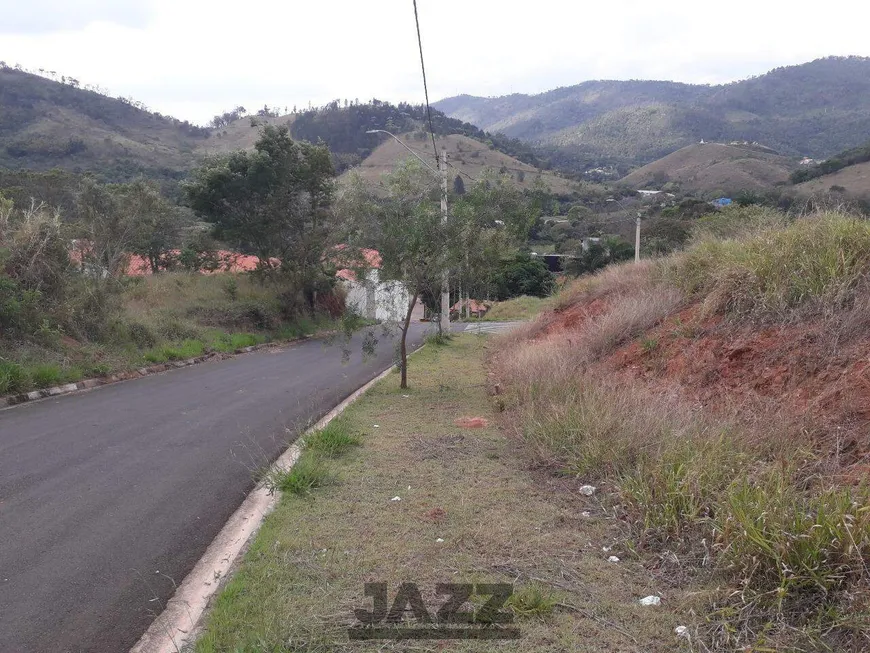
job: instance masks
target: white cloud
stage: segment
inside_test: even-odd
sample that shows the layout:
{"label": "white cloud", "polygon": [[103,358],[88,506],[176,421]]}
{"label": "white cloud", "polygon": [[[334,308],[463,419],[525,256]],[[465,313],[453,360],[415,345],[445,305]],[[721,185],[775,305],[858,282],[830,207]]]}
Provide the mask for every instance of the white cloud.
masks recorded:
{"label": "white cloud", "polygon": [[[230,2],[223,0],[152,0],[149,21],[128,12],[143,3],[68,2],[88,17],[76,26],[48,34],[23,28],[10,31],[9,25],[26,25],[35,13],[14,0],[0,33],[0,58],[32,68],[49,68],[139,99],[161,111],[200,122],[239,103],[250,109],[266,103],[277,106],[319,104],[336,98],[422,101],[423,96],[411,0],[350,0]],[[870,55],[870,43],[864,33],[870,10],[863,1],[829,0],[821,12],[798,0],[733,0],[725,6],[679,0],[594,2],[483,0],[418,0],[432,100],[462,92],[481,95],[542,91],[595,78],[650,78],[717,83],[759,74],[775,66],[798,63],[833,54]],[[29,1],[29,6],[44,5],[46,0]]]}
{"label": "white cloud", "polygon": [[145,26],[151,16],[152,2],[144,0],[0,0],[0,34],[41,33],[63,30],[77,30],[85,27],[93,22],[101,21],[133,26]]}

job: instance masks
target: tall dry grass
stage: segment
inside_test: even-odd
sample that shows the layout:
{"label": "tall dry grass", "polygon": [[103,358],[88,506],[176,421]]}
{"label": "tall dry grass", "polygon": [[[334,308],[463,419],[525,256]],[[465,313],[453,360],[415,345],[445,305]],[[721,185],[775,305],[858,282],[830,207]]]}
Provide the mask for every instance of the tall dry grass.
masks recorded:
{"label": "tall dry grass", "polygon": [[792,316],[818,301],[866,336],[867,296],[861,289],[870,259],[869,224],[841,215],[824,215],[788,223],[766,218],[737,236],[717,239],[707,234],[687,251],[657,264],[616,266],[565,289],[557,302],[558,311],[576,311],[596,300],[604,301],[605,311],[582,321],[575,330],[558,330],[558,313],[541,316],[539,323],[499,339],[492,363],[495,376],[504,387],[500,399],[536,461],[558,472],[612,487],[640,551],[682,550],[721,585],[711,596],[708,641],[717,651],[750,646],[820,648],[824,650],[869,650],[870,646],[870,496],[866,488],[838,485],[833,454],[815,446],[811,428],[772,406],[735,406],[734,415],[710,415],[678,398],[612,378],[598,363],[620,344],[639,337],[678,308],[687,296],[738,316]]}

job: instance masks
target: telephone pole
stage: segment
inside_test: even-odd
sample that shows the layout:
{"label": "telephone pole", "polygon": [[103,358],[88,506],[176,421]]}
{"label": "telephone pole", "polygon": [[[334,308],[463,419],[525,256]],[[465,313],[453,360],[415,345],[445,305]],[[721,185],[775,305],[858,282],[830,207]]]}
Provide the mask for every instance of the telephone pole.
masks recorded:
{"label": "telephone pole", "polygon": [[641,218],[639,213],[636,219],[635,249],[635,261],[637,264],[640,260],[640,244],[641,222]]}
{"label": "telephone pole", "polygon": [[[445,335],[449,333],[450,327],[450,297],[448,281],[448,272],[446,267],[442,274],[441,287],[441,304],[440,327],[441,332]],[[448,193],[447,170],[447,155],[446,148],[442,148],[441,155],[438,159],[438,163],[441,180],[441,214],[442,224],[446,224],[448,219],[447,197]]]}

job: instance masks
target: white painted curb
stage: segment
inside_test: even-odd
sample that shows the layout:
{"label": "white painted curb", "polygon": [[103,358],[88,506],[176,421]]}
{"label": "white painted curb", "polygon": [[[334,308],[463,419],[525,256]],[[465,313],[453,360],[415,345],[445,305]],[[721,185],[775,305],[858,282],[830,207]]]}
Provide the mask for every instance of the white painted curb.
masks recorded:
{"label": "white painted curb", "polygon": [[[178,653],[195,642],[202,618],[211,599],[225,583],[247,545],[259,529],[267,515],[275,508],[280,497],[278,492],[271,495],[261,482],[233,514],[193,569],[182,582],[161,613],[132,649],[130,653]],[[392,372],[392,366],[354,392],[307,431],[306,435],[324,427],[373,386]],[[272,467],[277,470],[289,470],[301,455],[301,441],[297,441],[279,457]]]}

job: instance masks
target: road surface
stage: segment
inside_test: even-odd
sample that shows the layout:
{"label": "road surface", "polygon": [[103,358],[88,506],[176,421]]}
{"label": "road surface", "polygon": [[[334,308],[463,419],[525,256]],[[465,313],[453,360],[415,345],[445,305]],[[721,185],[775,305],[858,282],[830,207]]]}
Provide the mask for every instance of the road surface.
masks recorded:
{"label": "road surface", "polygon": [[[358,341],[351,345],[352,359],[343,364],[340,346],[309,341],[188,367],[87,392],[0,410],[0,653],[124,652],[136,642],[254,484],[254,473],[275,459],[298,432],[391,364],[394,344],[382,338],[375,357],[363,362]],[[422,342],[426,325],[415,324],[408,339],[416,345]]]}

